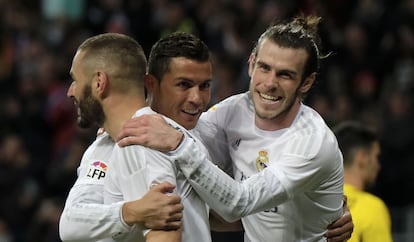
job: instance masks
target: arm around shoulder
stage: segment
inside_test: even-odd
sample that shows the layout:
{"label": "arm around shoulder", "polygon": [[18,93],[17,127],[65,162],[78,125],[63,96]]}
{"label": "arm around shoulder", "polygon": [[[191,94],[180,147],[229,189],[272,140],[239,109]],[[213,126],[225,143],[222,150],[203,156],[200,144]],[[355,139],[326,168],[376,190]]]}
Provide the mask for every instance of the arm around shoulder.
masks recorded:
{"label": "arm around shoulder", "polygon": [[207,155],[200,151],[196,141],[191,139],[186,136],[178,149],[172,154],[176,163],[193,187],[204,201],[223,218],[229,222],[233,222],[247,215],[267,209],[272,208],[277,205],[272,193],[270,192],[263,172],[254,175],[241,183],[236,181],[216,166],[208,159]]}

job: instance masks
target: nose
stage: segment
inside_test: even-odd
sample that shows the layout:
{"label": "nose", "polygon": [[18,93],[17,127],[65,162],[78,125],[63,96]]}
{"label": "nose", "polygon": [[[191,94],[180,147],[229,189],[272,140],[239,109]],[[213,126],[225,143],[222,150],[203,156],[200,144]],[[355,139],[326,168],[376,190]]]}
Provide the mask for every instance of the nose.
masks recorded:
{"label": "nose", "polygon": [[202,102],[201,93],[198,87],[194,87],[190,89],[189,92],[188,98],[190,102],[195,104],[200,105]]}
{"label": "nose", "polygon": [[67,93],[67,97],[73,97],[74,95],[74,90],[73,90],[75,87],[74,82],[71,82],[71,84],[68,89]]}
{"label": "nose", "polygon": [[277,78],[274,73],[273,74],[269,74],[264,80],[263,83],[266,87],[271,88],[277,88],[279,86],[279,82]]}

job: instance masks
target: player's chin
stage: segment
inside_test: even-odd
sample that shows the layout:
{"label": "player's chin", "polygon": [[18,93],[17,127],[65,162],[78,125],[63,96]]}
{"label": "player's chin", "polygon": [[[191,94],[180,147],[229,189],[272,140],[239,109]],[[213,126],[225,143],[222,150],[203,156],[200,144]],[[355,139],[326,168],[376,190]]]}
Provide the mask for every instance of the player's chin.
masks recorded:
{"label": "player's chin", "polygon": [[186,122],[185,128],[188,130],[190,130],[194,128],[195,128],[195,127],[197,123],[197,121],[188,121],[190,122]]}
{"label": "player's chin", "polygon": [[197,126],[198,117],[193,117],[189,118],[186,118],[183,122],[179,123],[186,128],[188,130],[195,128],[196,124]]}

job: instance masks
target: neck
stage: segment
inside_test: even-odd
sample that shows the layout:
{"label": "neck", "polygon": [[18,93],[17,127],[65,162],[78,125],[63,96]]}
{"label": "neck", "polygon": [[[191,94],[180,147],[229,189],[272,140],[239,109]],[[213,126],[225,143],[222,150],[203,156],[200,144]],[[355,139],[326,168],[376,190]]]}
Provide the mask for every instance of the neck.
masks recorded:
{"label": "neck", "polygon": [[138,97],[130,97],[121,94],[121,95],[111,97],[104,101],[103,106],[106,119],[104,123],[104,128],[106,132],[110,135],[112,139],[116,140],[118,134],[127,120],[131,119],[135,112],[139,109],[147,106],[144,98]]}
{"label": "neck", "polygon": [[361,180],[360,176],[356,175],[352,172],[348,170],[345,170],[344,173],[344,183],[347,184],[348,184],[356,188],[361,191],[364,190],[364,187],[362,179]]}

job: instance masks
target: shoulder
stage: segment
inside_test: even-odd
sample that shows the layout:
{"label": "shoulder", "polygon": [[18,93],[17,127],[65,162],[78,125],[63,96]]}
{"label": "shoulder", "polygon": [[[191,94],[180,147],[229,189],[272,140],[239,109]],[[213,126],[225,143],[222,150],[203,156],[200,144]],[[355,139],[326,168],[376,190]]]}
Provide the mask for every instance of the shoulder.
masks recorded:
{"label": "shoulder", "polygon": [[232,110],[236,110],[235,107],[252,108],[253,108],[253,105],[250,96],[250,92],[244,92],[246,93],[242,93],[234,95],[233,95],[223,100],[209,108],[208,112],[218,110],[227,109],[231,108]]}
{"label": "shoulder", "polygon": [[367,208],[368,206],[370,210],[373,210],[373,213],[377,213],[381,211],[381,212],[388,211],[388,209],[386,205],[382,199],[375,195],[368,192],[363,192],[363,200],[366,205],[367,203]]}
{"label": "shoulder", "polygon": [[114,141],[113,141],[107,133],[104,133],[96,137],[95,141],[87,148],[81,160],[81,166],[86,164],[87,163],[88,164],[97,160],[103,160],[107,161],[109,158],[112,152],[115,145]]}
{"label": "shoulder", "polygon": [[78,174],[78,178],[75,185],[84,184],[102,184],[105,179],[107,170],[110,163],[110,158],[115,143],[107,136],[98,136],[96,140],[88,147],[83,156],[81,160],[81,163],[77,170]]}
{"label": "shoulder", "polygon": [[[240,94],[234,95],[212,106],[204,113],[202,115],[199,119],[209,122],[217,123],[223,125],[235,120],[241,120],[240,117],[250,116],[254,115],[254,109],[252,101],[249,92],[245,92]],[[246,120],[245,118],[242,120]]]}
{"label": "shoulder", "polygon": [[314,134],[325,135],[327,131],[329,131],[330,130],[323,119],[320,115],[318,115],[320,114],[310,107],[303,104],[302,104],[300,108],[297,116],[293,124],[293,128],[303,134]]}
{"label": "shoulder", "polygon": [[359,211],[363,211],[363,213],[370,216],[374,218],[380,215],[388,216],[388,209],[386,205],[382,199],[375,195],[368,192],[359,190],[345,183],[344,188],[344,192],[346,196],[347,194],[348,199],[348,203],[351,210]]}
{"label": "shoulder", "polygon": [[326,154],[333,154],[330,152],[337,152],[339,148],[337,144],[336,138],[332,131],[326,124],[320,115],[314,110],[306,105],[302,105],[295,119],[290,127],[286,133],[286,136],[293,137],[289,139],[297,145],[307,145],[301,149],[303,150],[307,146],[306,153],[311,156],[316,156],[321,150]]}

